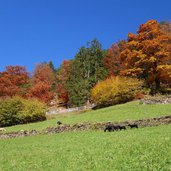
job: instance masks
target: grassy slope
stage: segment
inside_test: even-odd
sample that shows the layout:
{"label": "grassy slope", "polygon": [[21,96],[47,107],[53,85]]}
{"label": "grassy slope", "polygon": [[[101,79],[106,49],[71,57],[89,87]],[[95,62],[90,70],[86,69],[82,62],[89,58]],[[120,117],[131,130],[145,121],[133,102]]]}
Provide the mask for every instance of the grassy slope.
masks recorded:
{"label": "grassy slope", "polygon": [[49,126],[53,126],[56,125],[56,121],[59,120],[63,122],[63,123],[70,124],[81,122],[92,122],[113,121],[117,121],[134,120],[139,119],[156,117],[164,115],[168,115],[171,114],[171,104],[165,105],[139,105],[139,101],[133,101],[135,102],[131,102],[124,104],[114,106],[93,111],[86,112],[81,114],[76,113],[71,114],[67,114],[57,115],[56,119],[50,120],[49,120],[42,122],[30,124],[20,125],[9,127],[8,126],[7,131],[17,131],[23,129],[27,130],[36,129],[40,130],[45,128]]}
{"label": "grassy slope", "polygon": [[151,171],[149,170],[157,171],[161,170],[166,171],[171,171],[171,125],[147,128],[135,129],[110,133],[106,133],[99,131],[95,131],[67,133],[52,135],[42,135],[30,137],[5,140],[0,140],[0,170],[5,171],[11,170],[16,171],[52,171],[56,170],[65,171],[85,171],[90,170],[97,171],[112,171],[116,170],[129,171]]}

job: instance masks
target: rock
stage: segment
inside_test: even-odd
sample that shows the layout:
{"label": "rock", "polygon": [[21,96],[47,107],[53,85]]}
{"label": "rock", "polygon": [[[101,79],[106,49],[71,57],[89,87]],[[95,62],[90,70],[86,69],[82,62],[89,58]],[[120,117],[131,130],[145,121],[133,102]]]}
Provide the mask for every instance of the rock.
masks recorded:
{"label": "rock", "polygon": [[4,128],[0,128],[0,132],[5,132],[7,130]]}

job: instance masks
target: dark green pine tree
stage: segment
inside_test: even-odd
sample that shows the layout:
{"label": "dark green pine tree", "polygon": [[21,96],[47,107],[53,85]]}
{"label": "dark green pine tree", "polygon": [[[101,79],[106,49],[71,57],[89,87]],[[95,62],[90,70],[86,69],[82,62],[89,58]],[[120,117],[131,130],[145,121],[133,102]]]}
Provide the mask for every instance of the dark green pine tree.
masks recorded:
{"label": "dark green pine tree", "polygon": [[104,55],[105,52],[103,51],[100,43],[95,39],[94,40],[89,43],[88,42],[88,47],[82,47],[76,55],[74,60],[71,66],[71,71],[69,75],[69,78],[67,82],[67,88],[69,95],[69,102],[71,106],[80,106],[86,103],[90,98],[90,91],[93,86],[100,80],[102,80],[106,77],[107,73],[106,69],[105,69],[103,61]]}
{"label": "dark green pine tree", "polygon": [[49,61],[48,63],[49,67],[53,70],[54,74],[56,70],[52,61]]}

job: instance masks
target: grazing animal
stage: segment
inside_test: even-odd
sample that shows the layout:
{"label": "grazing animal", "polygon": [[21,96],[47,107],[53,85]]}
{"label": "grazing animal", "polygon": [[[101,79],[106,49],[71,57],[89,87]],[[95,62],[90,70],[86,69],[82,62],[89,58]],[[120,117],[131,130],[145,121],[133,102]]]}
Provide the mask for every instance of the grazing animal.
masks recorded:
{"label": "grazing animal", "polygon": [[107,125],[104,130],[104,132],[108,131],[111,132],[121,130],[123,129],[126,130],[126,127],[125,126],[117,125],[109,124],[111,125]]}
{"label": "grazing animal", "polygon": [[123,130],[121,129],[126,130],[126,127],[124,126],[119,126],[120,128],[118,129]]}
{"label": "grazing animal", "polygon": [[133,123],[135,124],[129,124],[127,125],[131,128],[138,128],[138,124]]}
{"label": "grazing animal", "polygon": [[107,125],[104,130],[104,132],[109,131],[109,132],[113,131],[113,129],[112,125]]}
{"label": "grazing animal", "polygon": [[7,130],[4,128],[0,128],[0,132],[5,132]]}
{"label": "grazing animal", "polygon": [[57,124],[60,125],[63,123],[59,121],[58,122],[57,120]]}
{"label": "grazing animal", "polygon": [[105,130],[104,128],[104,132],[108,131],[111,132],[115,130],[114,127],[114,125],[110,124],[111,125],[106,125]]}
{"label": "grazing animal", "polygon": [[114,130],[117,131],[122,129],[120,125],[114,125]]}

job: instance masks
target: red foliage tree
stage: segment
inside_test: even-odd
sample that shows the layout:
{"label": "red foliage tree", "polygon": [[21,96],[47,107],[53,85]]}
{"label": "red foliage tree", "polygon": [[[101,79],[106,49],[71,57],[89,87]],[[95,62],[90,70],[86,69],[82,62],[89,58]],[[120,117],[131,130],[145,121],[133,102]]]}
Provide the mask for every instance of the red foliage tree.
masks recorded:
{"label": "red foliage tree", "polygon": [[48,104],[53,97],[52,87],[54,83],[54,78],[52,69],[46,64],[40,64],[36,66],[31,82],[32,85],[27,95],[29,97],[34,97],[38,99],[43,102],[47,103]]}
{"label": "red foliage tree", "polygon": [[55,82],[54,81],[53,71],[48,64],[38,64],[35,69],[33,75],[33,83],[35,84],[39,82],[41,82],[45,83],[49,85],[51,85]]}
{"label": "red foliage tree", "polygon": [[28,97],[36,98],[43,102],[47,104],[49,104],[50,101],[53,97],[53,93],[51,91],[51,86],[46,83],[42,82],[44,81],[39,81],[41,82],[38,82],[31,87],[29,91]]}
{"label": "red foliage tree", "polygon": [[119,42],[112,45],[111,48],[108,49],[106,56],[104,59],[104,63],[107,70],[108,70],[108,74],[109,76],[118,75],[121,69],[122,69],[121,67],[120,52],[123,51],[126,46],[126,42],[123,40]]}
{"label": "red foliage tree", "polygon": [[66,83],[69,77],[70,68],[71,64],[71,61],[64,60],[57,74],[57,89],[56,87],[58,97],[60,102],[64,104],[65,105],[67,105],[69,99],[68,94],[67,88],[66,87]]}
{"label": "red foliage tree", "polygon": [[27,86],[26,85],[28,84],[29,80],[28,74],[25,68],[26,67],[18,66],[7,66],[5,71],[0,73],[0,96],[10,96],[19,95],[24,96],[26,94],[26,90]]}

